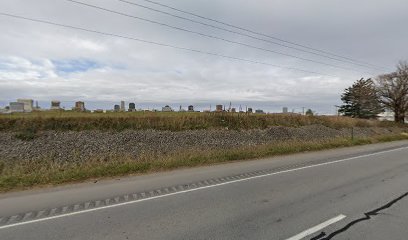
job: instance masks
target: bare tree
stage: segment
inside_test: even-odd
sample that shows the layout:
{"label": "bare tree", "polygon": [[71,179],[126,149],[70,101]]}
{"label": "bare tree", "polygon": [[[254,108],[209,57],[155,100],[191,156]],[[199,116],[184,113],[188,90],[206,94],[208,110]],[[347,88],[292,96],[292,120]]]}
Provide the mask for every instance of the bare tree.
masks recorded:
{"label": "bare tree", "polygon": [[377,87],[380,98],[381,103],[387,108],[393,111],[395,115],[394,116],[395,122],[404,123],[406,114],[408,111],[408,62],[402,60],[397,66],[397,71],[392,73],[378,76],[376,82]]}

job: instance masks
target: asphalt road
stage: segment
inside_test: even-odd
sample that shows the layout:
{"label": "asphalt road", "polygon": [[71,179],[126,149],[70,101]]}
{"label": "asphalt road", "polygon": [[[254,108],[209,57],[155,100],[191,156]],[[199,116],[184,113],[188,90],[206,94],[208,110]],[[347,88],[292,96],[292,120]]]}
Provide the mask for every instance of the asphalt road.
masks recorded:
{"label": "asphalt road", "polygon": [[6,194],[0,196],[0,239],[36,239],[40,240],[51,239],[279,239],[286,240],[311,239],[408,239],[408,141],[397,142],[303,154],[190,169],[105,181],[100,181],[54,188]]}

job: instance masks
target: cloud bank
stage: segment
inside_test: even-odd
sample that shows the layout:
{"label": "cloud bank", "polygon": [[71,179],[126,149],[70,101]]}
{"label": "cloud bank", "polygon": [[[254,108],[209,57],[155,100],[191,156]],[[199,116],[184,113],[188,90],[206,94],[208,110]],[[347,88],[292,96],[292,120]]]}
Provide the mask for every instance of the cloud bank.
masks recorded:
{"label": "cloud bank", "polygon": [[[18,0],[5,0],[0,3],[0,9],[4,12],[164,43],[284,66],[298,68],[330,75],[314,74],[214,57],[191,52],[156,46],[124,39],[67,29],[0,16],[2,35],[0,39],[0,104],[19,98],[33,98],[44,102],[56,99],[63,101],[83,100],[98,103],[113,102],[124,100],[138,103],[203,104],[233,102],[237,104],[250,102],[265,106],[288,106],[292,108],[311,107],[322,113],[333,113],[333,105],[339,104],[339,97],[343,89],[359,78],[374,76],[383,72],[377,70],[360,68],[355,72],[300,60],[203,37],[85,7],[62,0],[40,0],[36,1]],[[408,50],[405,46],[408,38],[408,32],[400,29],[408,19],[403,9],[408,9],[408,1],[394,0],[377,3],[367,0],[357,2],[349,0],[312,0],[308,1],[292,0],[259,1],[229,0],[219,1],[159,0],[163,3],[289,40],[369,62],[391,70],[398,60],[406,58]],[[351,65],[284,48],[238,35],[217,30],[125,4],[115,0],[91,0],[87,3],[197,31],[269,49],[329,63],[348,68],[358,68]],[[137,3],[159,8],[140,0],[130,0]]]}

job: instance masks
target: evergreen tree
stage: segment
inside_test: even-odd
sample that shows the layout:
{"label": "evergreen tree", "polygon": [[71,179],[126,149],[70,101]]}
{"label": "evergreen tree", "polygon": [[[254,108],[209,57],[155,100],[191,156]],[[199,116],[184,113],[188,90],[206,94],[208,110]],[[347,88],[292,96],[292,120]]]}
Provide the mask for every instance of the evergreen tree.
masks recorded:
{"label": "evergreen tree", "polygon": [[373,81],[370,79],[366,79],[362,78],[356,81],[353,85],[345,90],[340,99],[344,102],[344,105],[340,106],[339,111],[341,113],[345,116],[349,116],[355,118],[359,118],[368,119],[377,118],[377,115],[383,111],[379,96]]}
{"label": "evergreen tree", "polygon": [[308,109],[305,114],[307,116],[313,116],[314,114],[312,110],[310,109]]}

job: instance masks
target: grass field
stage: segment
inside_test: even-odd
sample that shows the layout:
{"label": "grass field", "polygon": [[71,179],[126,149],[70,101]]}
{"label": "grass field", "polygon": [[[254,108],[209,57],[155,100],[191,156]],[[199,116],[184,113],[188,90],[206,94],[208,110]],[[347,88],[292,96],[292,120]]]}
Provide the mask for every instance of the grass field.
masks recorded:
{"label": "grass field", "polygon": [[286,154],[335,148],[398,140],[408,139],[408,136],[404,134],[399,135],[379,136],[371,138],[352,139],[348,138],[304,142],[296,141],[288,141],[275,144],[271,144],[210,151],[189,151],[163,155],[149,155],[141,156],[136,159],[126,156],[118,156],[108,159],[95,159],[82,163],[60,163],[56,162],[51,159],[44,159],[41,161],[26,161],[0,162],[0,192],[4,192],[16,190],[21,190],[41,186],[51,186],[66,183],[78,182],[98,178],[107,178],[117,176],[122,176],[169,170],[178,168],[199,166],[222,163],[239,160],[252,159]]}
{"label": "grass field", "polygon": [[296,127],[314,124],[318,124],[333,128],[367,127],[382,126],[388,127],[397,125],[391,122],[382,122],[332,116],[306,116],[287,114],[257,114],[207,113],[180,113],[176,112],[170,113],[157,112],[91,113],[67,112],[37,112],[39,113],[21,114],[0,115],[0,131],[16,131],[31,130],[35,131],[48,130],[58,130],[62,131],[71,130],[77,131],[86,130],[118,130],[133,129],[137,130],[148,129],[178,131],[200,129],[217,129],[221,128],[236,129],[263,129],[273,126],[281,126]]}

